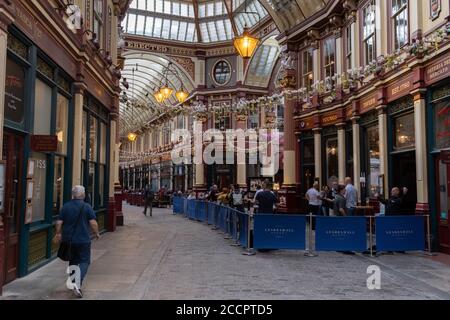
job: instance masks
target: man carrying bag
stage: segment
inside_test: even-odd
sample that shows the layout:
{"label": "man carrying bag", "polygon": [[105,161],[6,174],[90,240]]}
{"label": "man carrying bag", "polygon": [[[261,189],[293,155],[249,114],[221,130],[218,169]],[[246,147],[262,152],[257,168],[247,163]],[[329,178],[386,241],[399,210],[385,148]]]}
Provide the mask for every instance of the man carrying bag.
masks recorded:
{"label": "man carrying bag", "polygon": [[61,260],[69,262],[69,270],[74,270],[79,269],[79,274],[75,273],[75,277],[79,276],[79,279],[75,279],[75,283],[72,283],[71,288],[75,294],[79,299],[83,297],[81,286],[87,273],[91,257],[91,239],[89,231],[89,226],[98,240],[99,238],[98,224],[96,220],[96,216],[91,206],[84,202],[85,196],[85,188],[82,186],[75,186],[72,190],[72,200],[65,204],[61,210],[56,225],[56,234],[53,241],[60,244],[58,252],[58,256]]}

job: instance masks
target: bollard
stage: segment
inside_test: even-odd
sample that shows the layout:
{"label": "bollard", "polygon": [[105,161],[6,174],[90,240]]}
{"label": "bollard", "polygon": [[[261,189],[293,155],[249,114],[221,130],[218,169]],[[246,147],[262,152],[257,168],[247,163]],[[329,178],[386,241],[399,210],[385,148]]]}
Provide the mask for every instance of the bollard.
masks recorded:
{"label": "bollard", "polygon": [[427,231],[427,251],[425,254],[429,256],[436,256],[436,254],[432,253],[431,244],[431,238],[430,221],[430,215],[426,215]]}
{"label": "bollard", "polygon": [[251,240],[251,221],[252,217],[249,213],[248,218],[248,224],[247,245],[245,250],[242,254],[247,256],[251,256],[256,255],[256,254],[253,248],[250,248]]}
{"label": "bollard", "polygon": [[317,255],[313,253],[312,246],[312,228],[313,218],[312,211],[309,216],[310,220],[309,226],[308,243],[308,248],[305,253],[304,256],[309,257],[317,257]]}

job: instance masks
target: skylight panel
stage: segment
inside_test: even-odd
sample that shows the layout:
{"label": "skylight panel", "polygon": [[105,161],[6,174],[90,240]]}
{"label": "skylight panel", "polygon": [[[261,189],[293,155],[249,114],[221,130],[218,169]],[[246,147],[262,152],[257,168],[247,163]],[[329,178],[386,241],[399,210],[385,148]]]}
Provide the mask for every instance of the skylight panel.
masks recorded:
{"label": "skylight panel", "polygon": [[225,20],[224,23],[225,21],[225,26],[227,37],[227,39],[232,39],[234,35],[233,32],[232,25],[230,20]]}
{"label": "skylight panel", "polygon": [[198,12],[199,18],[203,18],[206,17],[206,4],[199,4],[198,8]]}
{"label": "skylight panel", "polygon": [[137,9],[138,8],[140,10],[146,10],[146,0],[139,0],[138,3]]}
{"label": "skylight panel", "polygon": [[169,1],[164,1],[164,13],[167,14],[171,14],[172,9],[171,4],[171,2]]}
{"label": "skylight panel", "polygon": [[221,1],[217,1],[219,2],[215,2],[215,14],[217,15],[221,15],[226,13],[226,11],[224,7],[224,3]]}
{"label": "skylight panel", "polygon": [[155,9],[154,11],[159,13],[163,13],[163,1],[161,0],[155,0]]}
{"label": "skylight panel", "polygon": [[127,32],[129,33],[133,33],[133,35],[136,31],[136,15],[134,14],[129,14],[128,17]]}
{"label": "skylight panel", "polygon": [[147,10],[152,12],[155,11],[155,0],[147,0]]}
{"label": "skylight panel", "polygon": [[168,19],[163,19],[163,25],[162,30],[161,37],[165,39],[168,39],[170,35],[170,29],[171,21]]}
{"label": "skylight panel", "polygon": [[146,22],[145,33],[143,33],[147,36],[152,36],[153,34],[153,28],[154,18],[149,16],[147,16]]}
{"label": "skylight panel", "polygon": [[210,42],[209,32],[208,34],[208,32],[206,23],[202,22],[204,23],[200,23],[200,29],[202,37],[203,42]]}
{"label": "skylight panel", "polygon": [[183,41],[185,41],[186,40],[187,28],[188,25],[187,22],[181,21],[179,27],[178,40]]}
{"label": "skylight panel", "polygon": [[207,2],[206,11],[206,15],[207,17],[214,16],[214,2],[209,2],[208,4]]}
{"label": "skylight panel", "polygon": [[144,35],[145,23],[145,16],[141,15],[138,15],[137,17],[136,30],[136,34]]}
{"label": "skylight panel", "polygon": [[170,36],[171,39],[176,40],[178,39],[178,33],[179,25],[179,21],[175,20],[172,21]]}
{"label": "skylight panel", "polygon": [[195,18],[194,8],[192,4],[190,4],[189,7],[189,17],[194,18]]}
{"label": "skylight panel", "polygon": [[186,41],[192,42],[197,40],[195,38],[194,40],[195,32],[195,24],[193,23],[189,23],[186,37]]}
{"label": "skylight panel", "polygon": [[180,3],[176,2],[172,2],[172,14],[174,15],[178,15],[179,17],[180,13]]}
{"label": "skylight panel", "polygon": [[182,2],[180,9],[181,7],[181,16],[188,16],[188,5],[183,3]]}
{"label": "skylight panel", "polygon": [[216,28],[214,21],[211,21],[207,23],[208,30],[210,37],[210,41],[213,42],[218,41],[217,29]]}
{"label": "skylight panel", "polygon": [[159,37],[161,36],[162,24],[162,19],[160,18],[155,18],[154,22],[153,37]]}
{"label": "skylight panel", "polygon": [[130,5],[130,8],[137,9],[138,5],[138,0],[133,0]]}
{"label": "skylight panel", "polygon": [[224,20],[217,20],[216,23],[217,31],[220,42],[221,41],[227,40],[227,36],[225,28]]}

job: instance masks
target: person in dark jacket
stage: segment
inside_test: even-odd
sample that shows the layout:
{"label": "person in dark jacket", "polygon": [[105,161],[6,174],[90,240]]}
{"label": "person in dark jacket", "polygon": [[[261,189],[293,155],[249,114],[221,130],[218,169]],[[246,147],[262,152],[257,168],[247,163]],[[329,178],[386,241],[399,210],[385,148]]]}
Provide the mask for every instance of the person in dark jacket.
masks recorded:
{"label": "person in dark jacket", "polygon": [[380,202],[381,203],[385,205],[385,215],[395,216],[402,215],[405,213],[404,202],[404,196],[407,194],[408,190],[405,186],[403,189],[403,193],[401,193],[399,188],[398,187],[394,187],[391,191],[391,196],[388,200],[384,199],[378,194],[377,193],[377,198]]}
{"label": "person in dark jacket", "polygon": [[147,211],[147,208],[150,207],[150,217],[152,217],[152,211],[153,203],[155,195],[152,189],[150,184],[148,184],[145,188],[144,192],[144,196],[145,206],[143,214],[146,215]]}

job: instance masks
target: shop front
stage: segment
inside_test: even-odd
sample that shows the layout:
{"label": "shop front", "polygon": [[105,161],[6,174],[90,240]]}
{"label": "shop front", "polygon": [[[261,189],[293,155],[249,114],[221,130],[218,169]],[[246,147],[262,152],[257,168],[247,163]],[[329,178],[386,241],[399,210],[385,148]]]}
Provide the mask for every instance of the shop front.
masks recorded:
{"label": "shop front", "polygon": [[449,223],[450,205],[450,85],[448,82],[439,85],[433,89],[429,95],[429,135],[430,155],[429,159],[430,193],[430,206],[431,212],[435,212],[435,218],[437,222],[437,233],[438,237],[439,251],[450,254],[450,227]]}
{"label": "shop front", "polygon": [[163,187],[167,190],[172,190],[172,166],[172,162],[167,160],[161,162],[160,175],[160,187],[163,188]]}

